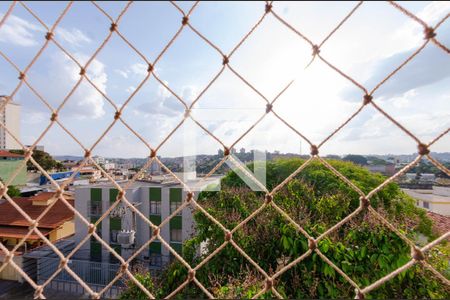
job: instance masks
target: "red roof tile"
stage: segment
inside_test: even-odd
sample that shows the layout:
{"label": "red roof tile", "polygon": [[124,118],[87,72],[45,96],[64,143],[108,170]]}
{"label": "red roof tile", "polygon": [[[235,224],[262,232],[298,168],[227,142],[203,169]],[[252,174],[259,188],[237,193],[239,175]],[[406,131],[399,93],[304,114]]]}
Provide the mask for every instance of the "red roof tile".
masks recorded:
{"label": "red roof tile", "polygon": [[9,152],[10,151],[0,150],[0,157],[7,157],[20,158],[18,157],[22,158],[25,156],[23,155],[17,154]]}
{"label": "red roof tile", "polygon": [[438,233],[439,234],[444,234],[449,231],[450,231],[450,217],[442,215],[432,212],[428,211],[427,214],[432,220],[433,222],[433,226]]}
{"label": "red roof tile", "polygon": [[[38,227],[41,228],[48,228],[52,229],[56,228],[69,220],[74,218],[74,212],[68,208],[62,200],[58,199],[51,209],[49,210],[39,222]],[[6,200],[0,204],[0,225],[7,226],[30,226],[30,224],[20,212]],[[13,198],[14,202],[33,219],[35,219],[48,207],[44,205],[33,205],[32,197],[21,197],[19,198]],[[49,199],[48,194],[46,193],[42,196],[38,195],[34,196],[35,200],[40,197]],[[73,206],[74,206],[74,200],[66,200]]]}

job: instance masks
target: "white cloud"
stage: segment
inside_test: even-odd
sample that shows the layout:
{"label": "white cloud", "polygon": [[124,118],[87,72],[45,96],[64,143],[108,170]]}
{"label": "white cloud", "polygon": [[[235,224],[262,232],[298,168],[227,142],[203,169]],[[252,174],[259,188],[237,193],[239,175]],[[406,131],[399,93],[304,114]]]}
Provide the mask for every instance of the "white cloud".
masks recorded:
{"label": "white cloud", "polygon": [[136,63],[132,65],[131,65],[130,69],[133,73],[137,75],[141,75],[146,76],[148,72],[147,73],[148,66],[142,63]]}
{"label": "white cloud", "polygon": [[123,71],[125,70],[115,69],[114,72],[118,74],[124,78],[126,79],[130,76],[128,76],[129,71],[127,70]]}
{"label": "white cloud", "polygon": [[137,88],[133,86],[129,86],[126,90],[127,93],[131,93],[135,91],[136,89]]}
{"label": "white cloud", "polygon": [[[42,34],[44,31],[44,29],[33,24],[25,20],[14,15],[10,15],[7,20],[0,29],[0,42],[3,42],[15,45],[26,47],[34,46],[38,44],[38,34],[40,33],[42,36],[42,41],[44,40]],[[2,18],[4,14],[0,14],[0,18]]]}
{"label": "white cloud", "polygon": [[56,35],[66,41],[73,45],[78,46],[82,45],[84,43],[90,43],[91,39],[78,29],[74,28],[70,30],[60,27],[59,26],[56,30]]}

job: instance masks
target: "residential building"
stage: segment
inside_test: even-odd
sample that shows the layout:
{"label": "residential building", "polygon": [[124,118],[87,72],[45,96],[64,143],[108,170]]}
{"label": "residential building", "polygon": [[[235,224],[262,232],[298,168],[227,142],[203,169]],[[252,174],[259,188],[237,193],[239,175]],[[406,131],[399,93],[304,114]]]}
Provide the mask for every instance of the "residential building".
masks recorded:
{"label": "residential building", "polygon": [[[38,229],[50,242],[55,243],[60,240],[71,236],[75,233],[74,218],[74,212],[66,206],[62,200],[56,198],[54,192],[43,192],[31,197],[19,197],[13,198],[14,203],[33,219],[35,219],[48,209],[48,205],[54,204],[44,215],[38,222]],[[3,200],[0,204],[0,242],[11,251],[24,237],[26,239],[22,246],[18,248],[14,254],[14,261],[21,267],[24,263],[22,255],[44,245],[43,239],[35,232],[27,236],[30,224],[25,218],[10,202]],[[4,279],[21,281],[22,278],[10,264],[0,274],[0,279]],[[68,193],[64,195],[70,205],[74,206],[74,201]],[[0,266],[5,258],[5,254],[0,250]]]}
{"label": "residential building", "polygon": [[[154,224],[158,225],[181,205],[186,197],[186,192],[179,183],[165,179],[161,176],[160,180],[154,177],[152,181],[137,181],[126,189],[126,198],[144,215]],[[126,259],[152,237],[152,231],[149,225],[137,215],[121,204],[121,208],[116,207],[112,212],[97,225],[97,232],[103,240]],[[80,186],[75,189],[76,209],[93,224],[109,209],[111,204],[115,202],[119,191],[111,184]],[[175,216],[160,229],[160,235],[175,251],[182,253],[182,242],[190,238],[193,233],[192,207],[188,206]],[[85,243],[76,256],[88,260],[96,260],[106,262],[114,262],[114,258],[93,236],[89,243]],[[160,241],[156,240],[150,244],[147,250],[142,251],[138,258],[142,261],[146,261],[154,265],[160,265],[171,258],[169,250],[163,246]],[[76,216],[76,227],[75,242],[79,244],[88,233],[88,227]],[[118,236],[123,232],[129,232],[134,231],[134,243],[130,245],[120,244]],[[211,178],[204,181],[202,187],[218,182],[218,178]],[[191,180],[188,184],[195,184],[195,180]],[[122,209],[123,214],[116,213]]]}
{"label": "residential building", "polygon": [[391,176],[395,174],[396,172],[395,165],[390,163],[386,163],[388,164],[379,164],[363,166],[366,168],[371,172],[376,173],[380,173],[386,176]]}
{"label": "residential building", "polygon": [[417,206],[424,208],[432,212],[442,215],[446,216],[450,216],[450,187],[440,186],[433,186],[432,190],[428,189],[403,189],[407,194],[414,198],[417,202]]}
{"label": "residential building", "polygon": [[20,112],[21,108],[20,105],[11,101],[6,104],[7,98],[6,96],[0,96],[0,122],[6,127],[9,133],[6,131],[4,127],[0,126],[0,149],[23,149],[20,145],[11,135],[11,134],[18,139],[20,139]]}
{"label": "residential building", "polygon": [[13,175],[18,172],[15,177],[10,184],[13,185],[25,185],[27,181],[27,170],[26,166],[27,165],[23,166],[24,156],[22,155],[12,153],[4,150],[0,150],[0,179],[4,182],[8,182]]}

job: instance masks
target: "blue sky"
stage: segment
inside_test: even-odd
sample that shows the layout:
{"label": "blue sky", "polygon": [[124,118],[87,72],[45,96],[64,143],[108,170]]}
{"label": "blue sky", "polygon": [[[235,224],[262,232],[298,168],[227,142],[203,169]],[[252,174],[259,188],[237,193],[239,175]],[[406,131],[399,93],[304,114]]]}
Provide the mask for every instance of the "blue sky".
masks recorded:
{"label": "blue sky", "polygon": [[[358,108],[363,94],[346,80],[319,60],[314,61],[310,67],[304,68],[311,58],[311,48],[270,15],[231,58],[229,64],[271,100],[286,84],[295,79],[294,84],[277,101],[274,107],[277,113],[317,144]],[[364,3],[354,15],[321,49],[321,55],[370,89],[405,59],[423,40],[421,27],[386,3]],[[374,96],[377,103],[425,142],[429,141],[450,126],[450,57],[431,43],[415,60],[378,90]],[[221,77],[202,97],[192,112],[197,119],[228,145],[238,138],[265,110],[265,102],[229,71],[225,70]],[[157,75],[188,103],[195,98],[221,68],[222,56],[186,27],[156,66]],[[324,147],[321,153],[412,153],[416,148],[415,143],[371,107],[367,108]],[[124,110],[122,118],[152,146],[158,145],[183,117],[183,105],[151,77]],[[152,62],[180,27],[182,15],[168,2],[134,2],[119,24],[119,31]],[[228,53],[256,22],[264,11],[264,2],[201,2],[190,17],[191,25],[216,44],[223,52]],[[145,62],[114,34],[111,40],[89,67],[87,76],[118,105],[122,105],[147,74]],[[92,3],[75,2],[55,33],[55,39],[81,62],[85,62],[108,34],[110,22]],[[60,120],[87,147],[93,144],[112,121],[115,109],[85,81],[61,111]],[[275,2],[274,10],[318,44],[354,6],[355,2],[336,2],[304,3]],[[55,108],[78,79],[79,68],[54,45],[50,45],[28,74],[29,83]],[[17,5],[9,19],[0,30],[0,49],[20,67],[24,68],[43,43],[46,30],[21,6]],[[284,152],[308,152],[308,145],[272,115],[268,115],[237,147],[277,150]],[[188,120],[161,149],[161,155],[174,156],[186,154],[215,153],[220,145]],[[22,105],[22,129],[20,139],[26,144],[32,144],[49,123],[50,112],[24,85],[14,99]],[[148,155],[147,147],[118,122],[93,152],[98,155],[122,157],[142,157]],[[81,155],[83,151],[56,124],[41,142],[51,154]],[[433,26],[450,11],[449,2],[401,2],[404,6]],[[50,27],[65,6],[65,2],[25,2]],[[4,60],[0,58],[0,94],[10,94],[17,83],[17,73]],[[98,2],[114,19],[126,3],[120,2]],[[437,32],[440,41],[450,46],[450,20],[446,21]],[[450,151],[450,139],[448,135],[435,144],[434,151]],[[9,2],[0,2],[0,16],[6,12]],[[187,12],[193,2],[181,2],[180,6]]]}

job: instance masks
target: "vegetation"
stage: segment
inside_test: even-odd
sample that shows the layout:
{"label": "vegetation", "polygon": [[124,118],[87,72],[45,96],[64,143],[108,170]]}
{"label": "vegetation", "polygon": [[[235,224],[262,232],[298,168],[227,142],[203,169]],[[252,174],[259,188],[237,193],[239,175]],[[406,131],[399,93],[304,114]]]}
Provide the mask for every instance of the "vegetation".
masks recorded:
{"label": "vegetation", "polygon": [[[367,286],[406,263],[410,258],[410,247],[390,230],[384,226],[366,210],[318,243],[318,249],[361,287]],[[301,172],[274,196],[273,201],[286,212],[312,236],[317,237],[357,208],[359,204],[359,195],[320,163],[312,163]],[[308,251],[308,240],[278,212],[269,207],[263,210],[246,224],[233,233],[233,239],[267,274],[272,274]],[[251,298],[263,288],[264,279],[250,262],[229,244],[196,272],[196,278],[215,296],[221,298]],[[275,287],[280,294],[288,298],[354,298],[354,288],[319,256],[314,253],[284,273],[276,280]],[[222,190],[218,192],[203,192],[198,200],[204,208],[227,228],[232,229],[260,206],[264,200],[264,193],[250,191],[235,173],[229,173],[222,181]],[[371,205],[411,239],[433,239],[432,224],[422,209],[415,207],[415,201],[402,192],[396,184],[391,183],[371,198]],[[450,290],[421,266],[414,266],[368,294],[366,298],[450,298]],[[183,258],[194,267],[221,245],[225,239],[224,232],[203,214],[199,212],[194,214],[197,235],[183,245]],[[153,279],[147,274],[141,280],[151,281],[152,293],[158,297],[166,296],[187,279],[187,269],[180,262],[174,262],[163,273],[160,278]],[[385,179],[382,175],[374,174],[349,162],[329,161],[333,166],[366,193],[378,186]],[[271,190],[299,167],[304,162],[299,159],[290,159],[267,162],[267,188]],[[448,263],[448,246],[442,246],[430,252],[429,261],[445,276],[450,277]],[[206,296],[191,282],[177,297],[181,298]],[[132,283],[126,293],[136,288]],[[274,297],[269,291],[264,297]],[[200,244],[204,250],[199,254]]]}
{"label": "vegetation", "polygon": [[368,164],[367,159],[366,157],[361,155],[357,155],[349,154],[350,155],[346,155],[343,159],[345,161],[349,161],[359,165],[366,165]]}
{"label": "vegetation", "polygon": [[[32,156],[33,158],[43,169],[48,170],[56,169],[60,171],[64,169],[64,166],[59,162],[53,159],[53,157],[48,153],[44,151],[34,149],[33,152]],[[30,170],[37,170],[36,166],[34,165],[29,161],[27,163],[27,169]],[[10,152],[23,155],[25,151],[21,150],[10,150]]]}
{"label": "vegetation", "polygon": [[8,191],[7,192],[8,196],[13,197],[20,197],[21,193],[19,189],[13,185],[9,185],[8,187]]}

